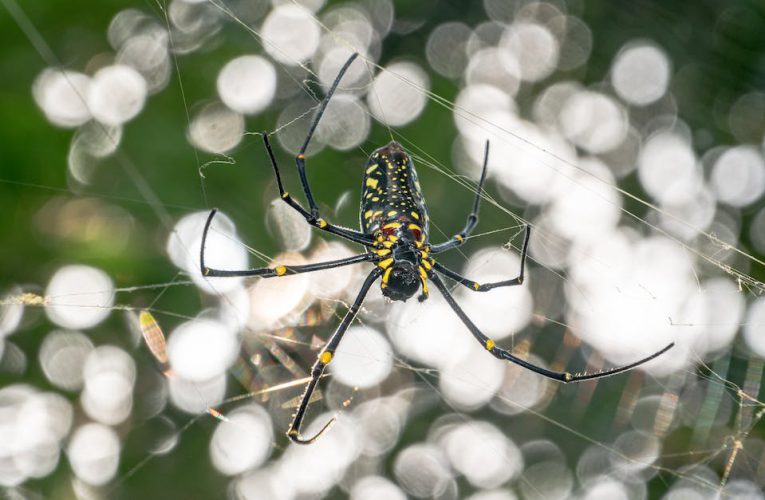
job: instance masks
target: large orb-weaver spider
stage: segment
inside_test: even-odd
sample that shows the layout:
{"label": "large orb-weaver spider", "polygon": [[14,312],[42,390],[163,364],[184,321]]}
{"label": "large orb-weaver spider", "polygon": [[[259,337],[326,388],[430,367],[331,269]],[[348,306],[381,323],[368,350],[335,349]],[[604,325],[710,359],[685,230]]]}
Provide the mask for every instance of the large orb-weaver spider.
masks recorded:
{"label": "large orb-weaver spider", "polygon": [[672,347],[674,343],[647,357],[628,365],[590,374],[576,374],[553,371],[530,363],[499,347],[479,330],[459,306],[439,276],[444,275],[477,292],[484,292],[495,288],[522,284],[531,226],[526,225],[519,275],[511,280],[479,284],[437,263],[431,256],[461,246],[477,225],[480,197],[486,176],[489,147],[486,142],[482,172],[472,210],[462,231],[446,242],[430,245],[428,237],[428,214],[412,160],[398,143],[392,142],[372,153],[366,165],[360,215],[361,232],[334,225],[321,218],[306,176],[304,154],[329,101],[346,71],[359,54],[354,53],[344,64],[321,103],[296,160],[300,180],[310,208],[306,211],[284,188],[279,169],[267,133],[263,134],[264,144],[272,165],[282,199],[299,213],[313,226],[366,247],[367,253],[347,258],[314,264],[243,270],[220,270],[207,267],[204,259],[206,239],[216,210],[211,211],[204,228],[200,256],[201,274],[211,277],[240,277],[257,276],[269,278],[334,268],[364,262],[374,263],[375,267],[366,278],[356,298],[339,325],[322,350],[312,368],[311,375],[286,435],[295,443],[311,444],[335,421],[334,417],[312,438],[302,438],[300,430],[310,399],[326,367],[331,361],[340,341],[358,312],[367,293],[375,281],[380,277],[382,293],[391,300],[405,301],[421,289],[420,301],[428,298],[427,280],[431,280],[448,304],[477,340],[496,358],[512,362],[543,376],[563,382],[573,382],[599,378],[620,373],[652,360]]}

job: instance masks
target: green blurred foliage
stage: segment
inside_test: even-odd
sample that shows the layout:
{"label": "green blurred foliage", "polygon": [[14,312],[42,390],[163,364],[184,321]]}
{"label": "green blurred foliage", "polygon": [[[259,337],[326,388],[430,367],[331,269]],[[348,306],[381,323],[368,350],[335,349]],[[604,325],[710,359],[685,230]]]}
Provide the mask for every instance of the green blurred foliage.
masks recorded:
{"label": "green blurred foliage", "polygon": [[[0,128],[0,290],[17,283],[44,286],[54,269],[65,263],[85,263],[105,269],[120,287],[169,282],[177,271],[163,255],[166,231],[134,180],[136,172],[175,220],[188,212],[219,206],[232,216],[247,243],[271,256],[279,250],[273,237],[267,233],[263,210],[277,193],[259,136],[247,136],[232,155],[233,165],[211,164],[199,175],[200,166],[216,158],[193,150],[186,139],[189,112],[215,95],[215,78],[222,64],[235,55],[263,52],[256,39],[234,24],[226,25],[224,42],[194,55],[179,56],[168,88],[149,99],[143,113],[126,127],[119,155],[102,163],[91,187],[77,187],[67,182],[66,163],[72,132],[51,126],[34,103],[31,91],[33,81],[48,64],[6,10],[0,9],[0,106],[3,116]],[[570,4],[593,31],[593,52],[586,66],[553,78],[577,79],[589,85],[605,78],[614,56],[625,42],[637,38],[649,38],[667,50],[674,64],[673,90],[681,116],[694,132],[698,148],[734,143],[726,121],[727,111],[740,94],[765,88],[765,4],[761,0],[672,2],[656,1],[621,2],[581,0]],[[94,55],[110,51],[105,33],[111,17],[125,7],[139,8],[162,19],[161,2],[98,1],[23,2],[22,8],[63,66],[82,71]],[[229,481],[210,466],[207,447],[215,421],[204,418],[183,435],[179,446],[168,456],[159,457],[117,486],[113,493],[120,498],[221,498]],[[54,198],[93,197],[105,204],[120,206],[135,219],[136,228],[124,250],[117,255],[98,241],[74,241],[52,238],[40,230],[39,211]],[[429,33],[440,23],[457,20],[473,25],[486,19],[481,3],[447,0],[418,2],[396,1],[397,16],[423,22],[419,29],[405,36],[392,34],[384,41],[381,65],[396,58],[414,59],[427,66],[423,50]],[[388,130],[376,124],[363,150],[340,153],[327,149],[309,160],[309,173],[317,197],[330,207],[347,190],[356,200],[365,153],[390,139]],[[575,425],[578,432],[607,442],[615,436],[608,432],[624,383],[610,379],[599,386],[596,405],[571,416],[565,398],[549,407],[546,413],[564,425]],[[420,118],[397,132],[447,166],[456,132],[451,113],[431,101]],[[420,172],[432,217],[446,231],[458,230],[471,201],[470,192],[428,168]],[[549,437],[573,455],[581,446],[571,434],[528,414],[511,421],[488,413],[484,415],[517,440],[529,435]],[[193,314],[200,309],[200,298],[192,287],[169,289],[158,306],[182,314]],[[122,475],[148,455],[138,429],[128,434],[120,468]],[[26,352],[35,353],[40,337],[51,328],[39,311],[33,311],[26,320],[33,325],[18,342]],[[449,409],[442,403],[409,425],[400,446],[422,438],[431,420]],[[283,103],[278,101],[266,112],[246,121],[247,131],[272,130]],[[27,486],[42,493],[60,491],[68,476],[67,466],[60,466],[56,474]],[[96,339],[97,344],[111,342],[124,344],[122,318],[112,317]],[[482,213],[482,229],[489,230],[517,224],[506,215],[486,207]],[[433,92],[451,101],[457,95],[458,83],[431,73]],[[140,292],[119,296],[117,302],[140,308],[153,298],[153,294]],[[25,380],[44,387],[44,379],[32,356]],[[356,226],[355,202],[338,215],[340,223]],[[483,246],[505,244],[512,231],[481,238]],[[556,351],[553,343],[537,344],[539,356],[550,358]],[[560,340],[561,328],[547,327],[534,333]],[[299,189],[296,173],[286,167],[286,181],[293,192]],[[622,185],[645,199],[633,175]],[[651,498],[668,484],[658,479],[652,482]],[[277,155],[284,166],[292,165],[290,155],[279,149]],[[671,448],[682,449],[688,442],[674,435]],[[626,208],[641,215],[646,208],[630,202]],[[135,353],[144,365],[152,363],[147,352]],[[169,410],[175,420],[182,423],[187,417]],[[752,268],[753,276],[763,279],[763,269]],[[457,254],[444,261],[456,263],[462,258]],[[746,211],[744,223],[760,205]],[[1,376],[2,385],[15,380]],[[747,227],[741,231],[746,245]]]}

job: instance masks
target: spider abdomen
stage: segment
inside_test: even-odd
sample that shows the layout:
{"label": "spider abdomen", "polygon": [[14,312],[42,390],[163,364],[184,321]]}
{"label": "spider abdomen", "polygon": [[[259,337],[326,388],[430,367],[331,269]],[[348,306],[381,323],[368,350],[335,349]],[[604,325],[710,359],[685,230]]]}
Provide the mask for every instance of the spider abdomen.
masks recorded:
{"label": "spider abdomen", "polygon": [[366,165],[362,189],[362,196],[360,216],[361,229],[365,234],[387,237],[391,235],[410,234],[413,240],[423,244],[427,241],[428,227],[428,220],[426,207],[414,165],[410,157],[397,142],[392,142],[373,152]]}

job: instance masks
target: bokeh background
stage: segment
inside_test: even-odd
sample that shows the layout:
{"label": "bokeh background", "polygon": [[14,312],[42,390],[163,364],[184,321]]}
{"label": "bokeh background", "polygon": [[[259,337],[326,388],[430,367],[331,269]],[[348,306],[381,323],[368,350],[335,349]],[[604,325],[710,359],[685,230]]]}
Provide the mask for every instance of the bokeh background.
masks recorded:
{"label": "bokeh background", "polygon": [[[451,1],[266,1],[24,2],[1,0],[0,169],[0,487],[8,498],[523,498],[763,498],[765,433],[762,385],[765,351],[765,302],[762,298],[765,244],[765,7],[761,2]],[[675,348],[646,366],[608,379],[565,386],[493,359],[471,337],[434,289],[427,303],[386,304],[374,288],[308,411],[308,433],[340,411],[339,423],[310,448],[289,445],[284,433],[315,354],[341,318],[364,278],[364,266],[276,280],[203,279],[197,271],[203,221],[213,206],[221,209],[208,242],[210,264],[227,269],[326,260],[358,253],[360,249],[313,232],[280,201],[260,132],[270,131],[289,191],[301,198],[293,162],[320,98],[352,51],[362,54],[341,83],[308,151],[308,175],[326,219],[355,228],[363,166],[369,153],[394,138],[412,152],[433,220],[431,241],[441,241],[462,228],[472,200],[486,140],[490,141],[489,174],[478,229],[464,247],[438,260],[480,282],[516,276],[524,223],[533,227],[526,284],[481,294],[454,287],[454,295],[480,327],[501,345],[543,367],[591,372],[631,362],[675,342]],[[138,316],[146,309],[169,340],[154,356],[144,340]]]}

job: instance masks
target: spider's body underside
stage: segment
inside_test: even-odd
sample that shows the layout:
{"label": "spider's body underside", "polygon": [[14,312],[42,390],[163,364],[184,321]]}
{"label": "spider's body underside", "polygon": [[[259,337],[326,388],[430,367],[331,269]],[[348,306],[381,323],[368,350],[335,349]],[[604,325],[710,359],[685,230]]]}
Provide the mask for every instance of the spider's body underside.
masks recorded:
{"label": "spider's body underside", "polygon": [[360,215],[360,225],[363,232],[373,236],[374,243],[371,252],[383,259],[376,263],[383,270],[381,285],[383,294],[392,300],[407,300],[422,286],[423,297],[427,297],[427,274],[435,263],[429,255],[428,238],[428,217],[425,202],[412,160],[398,143],[392,142],[386,146],[375,151],[370,157],[365,170]]}
{"label": "spider's body underside", "polygon": [[216,209],[212,210],[204,228],[200,258],[201,273],[210,277],[257,276],[268,278],[334,268],[364,262],[374,263],[374,267],[365,280],[352,305],[320,353],[311,370],[311,379],[306,387],[287,434],[294,443],[307,444],[313,442],[335,421],[334,417],[311,438],[301,438],[300,429],[311,397],[326,367],[330,363],[343,336],[355,317],[372,285],[380,278],[383,295],[392,300],[406,300],[421,290],[420,301],[428,297],[428,281],[435,285],[451,308],[481,345],[496,358],[512,362],[543,376],[563,382],[571,382],[599,378],[626,371],[661,355],[675,344],[670,344],[659,351],[631,364],[596,373],[575,374],[550,370],[530,363],[497,346],[494,341],[483,334],[458,305],[439,275],[443,275],[476,292],[485,292],[494,288],[523,284],[530,228],[527,224],[521,251],[520,271],[517,277],[502,281],[482,284],[466,278],[436,262],[433,256],[462,245],[477,225],[480,198],[485,180],[489,148],[486,142],[483,167],[472,209],[463,230],[445,242],[431,245],[428,238],[428,213],[412,159],[397,142],[392,142],[372,153],[365,167],[360,215],[361,231],[334,225],[321,218],[307,179],[304,155],[319,121],[345,72],[359,54],[353,54],[343,66],[319,107],[296,161],[301,183],[309,208],[305,209],[285,190],[267,132],[263,136],[267,153],[271,161],[281,198],[314,227],[366,247],[366,253],[339,260],[298,266],[281,265],[247,270],[223,270],[210,268],[205,265],[205,244]]}

